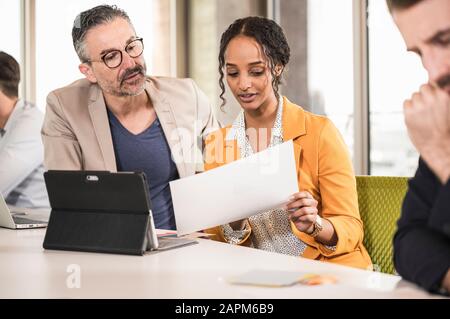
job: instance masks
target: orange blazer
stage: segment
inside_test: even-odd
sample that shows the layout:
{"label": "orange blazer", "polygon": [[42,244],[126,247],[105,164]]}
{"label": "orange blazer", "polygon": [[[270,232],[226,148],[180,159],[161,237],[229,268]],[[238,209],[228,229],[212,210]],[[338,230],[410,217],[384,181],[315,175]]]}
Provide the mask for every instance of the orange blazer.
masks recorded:
{"label": "orange blazer", "polygon": [[[307,112],[284,97],[282,119],[283,137],[284,141],[293,140],[299,187],[300,191],[309,191],[318,202],[318,210],[321,217],[328,220],[333,225],[338,237],[338,242],[335,251],[330,250],[310,236],[297,230],[296,226],[291,222],[292,232],[307,245],[302,257],[371,270],[372,266],[371,260],[363,244],[363,224],[359,214],[356,185],[356,181],[347,148],[338,130],[328,118]],[[240,158],[239,148],[236,140],[226,140],[231,125],[211,134],[206,138],[205,159],[205,169],[210,170],[231,162]],[[216,240],[225,241],[220,226],[205,231],[213,234]],[[242,244],[249,245],[249,236]]]}

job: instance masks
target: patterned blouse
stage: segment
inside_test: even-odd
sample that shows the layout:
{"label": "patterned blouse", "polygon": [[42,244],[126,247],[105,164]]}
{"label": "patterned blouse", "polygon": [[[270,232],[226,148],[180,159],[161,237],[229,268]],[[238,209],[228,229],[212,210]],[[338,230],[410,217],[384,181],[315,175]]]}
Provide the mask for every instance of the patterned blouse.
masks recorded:
{"label": "patterned blouse", "polygon": [[[237,244],[242,241],[250,231],[249,224],[252,231],[250,236],[252,244],[252,247],[268,251],[289,255],[298,256],[302,255],[307,245],[294,235],[291,229],[287,211],[280,209],[275,209],[250,217],[244,230],[234,231],[229,224],[221,226],[226,240],[232,244]],[[243,158],[253,155],[254,153],[246,133],[244,112],[242,110],[233,124],[231,130],[227,136],[227,140],[236,140],[242,157]],[[282,115],[283,107],[283,99],[280,97],[275,123],[272,129],[271,140],[269,148],[283,143]]]}

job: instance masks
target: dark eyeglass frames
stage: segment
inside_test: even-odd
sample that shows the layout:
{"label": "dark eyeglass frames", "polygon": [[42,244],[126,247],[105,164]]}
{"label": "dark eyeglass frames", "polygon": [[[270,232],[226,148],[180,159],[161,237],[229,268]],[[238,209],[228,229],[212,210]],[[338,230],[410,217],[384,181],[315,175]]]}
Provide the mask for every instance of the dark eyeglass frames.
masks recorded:
{"label": "dark eyeglass frames", "polygon": [[[123,58],[123,51],[119,50],[114,50],[107,53],[101,57],[101,61],[88,60],[84,62],[103,62],[108,68],[113,69],[118,67],[121,65]],[[131,58],[136,58],[142,55],[144,49],[143,38],[136,38],[136,39],[127,44],[124,50]]]}

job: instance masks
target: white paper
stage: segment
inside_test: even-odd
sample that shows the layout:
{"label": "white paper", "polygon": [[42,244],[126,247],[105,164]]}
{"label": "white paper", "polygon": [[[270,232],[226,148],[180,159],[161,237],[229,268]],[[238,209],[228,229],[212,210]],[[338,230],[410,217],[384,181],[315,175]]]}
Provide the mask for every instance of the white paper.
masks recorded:
{"label": "white paper", "polygon": [[258,153],[252,156],[236,161],[213,170],[190,177],[171,182],[170,185],[175,215],[178,235],[183,235],[246,218],[275,208],[282,207],[294,193],[298,192],[298,185],[293,143],[289,141]]}

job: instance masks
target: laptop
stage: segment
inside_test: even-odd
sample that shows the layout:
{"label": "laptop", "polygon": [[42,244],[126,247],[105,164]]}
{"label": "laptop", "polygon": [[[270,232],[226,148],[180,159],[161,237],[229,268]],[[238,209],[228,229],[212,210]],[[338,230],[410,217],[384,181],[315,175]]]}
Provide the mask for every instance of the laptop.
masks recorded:
{"label": "laptop", "polygon": [[162,251],[185,246],[198,243],[192,239],[173,237],[158,237],[155,227],[147,180],[145,174],[140,172],[122,172],[114,173],[102,171],[47,171],[44,175],[46,185],[52,209],[44,242],[44,248],[51,249],[142,255],[147,251]]}
{"label": "laptop", "polygon": [[44,228],[47,226],[47,222],[40,220],[33,219],[29,217],[29,213],[44,213],[44,211],[33,209],[25,209],[9,207],[6,203],[1,193],[0,196],[0,227],[12,229],[21,229],[40,228]]}

